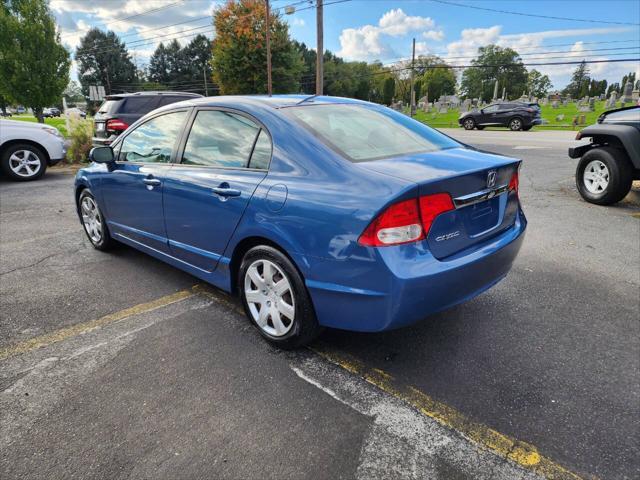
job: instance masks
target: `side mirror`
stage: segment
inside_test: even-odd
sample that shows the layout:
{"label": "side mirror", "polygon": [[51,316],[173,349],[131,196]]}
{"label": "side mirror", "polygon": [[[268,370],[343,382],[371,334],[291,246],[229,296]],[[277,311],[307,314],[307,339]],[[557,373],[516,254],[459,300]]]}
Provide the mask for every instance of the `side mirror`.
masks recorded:
{"label": "side mirror", "polygon": [[89,158],[92,162],[106,164],[112,163],[115,159],[113,149],[109,146],[101,146],[92,148],[89,154]]}

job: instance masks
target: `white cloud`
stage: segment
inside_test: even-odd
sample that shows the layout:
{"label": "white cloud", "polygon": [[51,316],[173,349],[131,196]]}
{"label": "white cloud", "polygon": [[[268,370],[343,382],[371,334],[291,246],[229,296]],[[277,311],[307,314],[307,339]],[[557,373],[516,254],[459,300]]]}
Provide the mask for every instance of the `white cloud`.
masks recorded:
{"label": "white cloud", "polygon": [[444,32],[441,30],[430,30],[422,33],[422,37],[429,40],[440,41],[444,40]]}
{"label": "white cloud", "polygon": [[303,27],[305,26],[305,22],[303,19],[299,18],[294,18],[291,23],[292,26],[297,27]]}
{"label": "white cloud", "polygon": [[[376,25],[364,25],[360,27],[344,29],[339,36],[341,48],[336,54],[350,60],[367,60],[382,59],[397,56],[392,47],[386,42],[384,37],[400,37],[412,32],[424,29],[432,29],[435,25],[435,21],[431,17],[409,16],[402,9],[398,8],[385,12]],[[443,32],[434,30],[424,38],[435,40],[443,38]]]}
{"label": "white cloud", "polygon": [[432,28],[435,24],[434,20],[429,17],[411,16],[406,15],[401,8],[393,9],[385,13],[379,20],[379,26],[385,34],[392,36],[401,36],[406,34],[411,31],[415,31],[428,28]]}

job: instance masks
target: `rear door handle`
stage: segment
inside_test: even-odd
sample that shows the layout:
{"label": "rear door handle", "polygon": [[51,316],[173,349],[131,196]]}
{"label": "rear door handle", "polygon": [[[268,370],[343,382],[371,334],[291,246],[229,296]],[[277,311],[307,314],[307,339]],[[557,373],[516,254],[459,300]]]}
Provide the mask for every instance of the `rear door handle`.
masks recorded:
{"label": "rear door handle", "polygon": [[142,181],[147,185],[152,186],[157,186],[161,185],[161,181],[159,179],[151,178],[146,178]]}
{"label": "rear door handle", "polygon": [[237,197],[241,195],[241,191],[237,189],[233,189],[229,187],[225,182],[218,187],[213,187],[212,192],[218,195],[225,197]]}

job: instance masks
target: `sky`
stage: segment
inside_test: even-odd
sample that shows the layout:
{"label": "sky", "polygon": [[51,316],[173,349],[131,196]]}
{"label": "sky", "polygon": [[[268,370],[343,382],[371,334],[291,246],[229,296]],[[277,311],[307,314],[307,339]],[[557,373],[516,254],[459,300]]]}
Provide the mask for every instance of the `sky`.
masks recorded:
{"label": "sky", "polygon": [[[324,0],[324,47],[348,60],[368,61],[379,60],[387,64],[410,58],[412,39],[416,38],[416,54],[436,54],[448,60],[450,64],[465,65],[477,54],[478,47],[493,43],[514,49],[520,53],[525,64],[589,60],[640,59],[640,0],[370,0]],[[51,9],[59,25],[62,42],[73,52],[86,31],[94,26],[115,31],[125,42],[139,68],[146,66],[158,43],[176,38],[184,44],[201,32],[213,38],[211,12],[226,2],[219,0],[49,0]],[[308,0],[271,0],[272,9],[277,10],[289,24],[291,37],[315,49],[316,43],[316,16],[315,3]],[[594,63],[589,65],[592,77],[618,83],[626,72],[635,71],[640,79],[640,60],[616,63]],[[562,89],[569,81],[574,65],[533,65],[527,68],[535,68],[549,76],[555,89]],[[295,6],[295,14],[285,14],[285,6]],[[72,68],[72,79],[77,79],[75,63]]]}

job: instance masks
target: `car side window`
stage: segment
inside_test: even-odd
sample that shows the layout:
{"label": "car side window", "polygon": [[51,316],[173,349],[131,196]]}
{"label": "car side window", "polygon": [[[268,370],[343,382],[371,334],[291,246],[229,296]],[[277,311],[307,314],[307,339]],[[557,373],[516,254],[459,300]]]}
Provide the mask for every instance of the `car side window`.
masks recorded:
{"label": "car side window", "polygon": [[503,104],[499,105],[499,110],[502,111],[510,110],[514,108],[512,105],[508,104]]}
{"label": "car side window", "polygon": [[262,129],[259,134],[254,147],[249,164],[250,168],[261,169],[268,169],[271,157],[272,146],[271,139],[264,129]]}
{"label": "car side window", "polygon": [[483,109],[484,113],[492,113],[497,111],[498,109],[498,105],[491,105]]}
{"label": "car side window", "polygon": [[[261,131],[261,127],[246,117],[231,112],[214,110],[202,110],[197,113],[187,140],[182,158],[182,164],[219,167],[242,168],[248,167],[251,153]],[[264,163],[264,140],[262,140],[260,149],[261,153],[257,154],[255,161]],[[269,141],[269,157],[270,155],[270,139]]]}
{"label": "car side window", "polygon": [[121,144],[118,160],[123,161],[145,163],[169,163],[172,155],[177,138],[188,113],[186,110],[164,114],[154,118],[139,126],[127,135]]}

